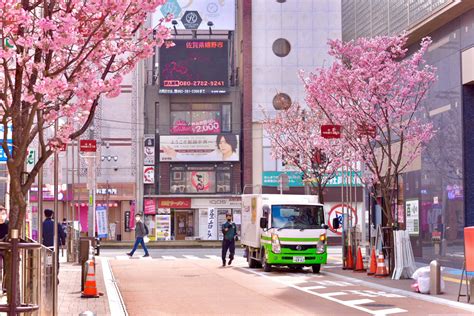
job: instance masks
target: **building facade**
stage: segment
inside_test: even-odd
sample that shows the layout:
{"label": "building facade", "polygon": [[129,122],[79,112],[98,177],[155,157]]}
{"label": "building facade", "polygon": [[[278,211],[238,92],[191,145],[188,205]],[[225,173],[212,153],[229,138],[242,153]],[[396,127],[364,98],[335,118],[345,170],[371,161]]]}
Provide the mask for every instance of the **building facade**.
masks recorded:
{"label": "building facade", "polygon": [[409,226],[415,256],[420,260],[430,260],[436,256],[446,264],[461,267],[463,258],[463,228],[474,224],[472,189],[474,184],[471,176],[474,172],[472,142],[473,136],[470,128],[473,118],[473,82],[474,6],[473,1],[453,1],[449,0],[429,1],[366,1],[342,0],[342,38],[347,41],[359,37],[396,34],[406,30],[409,37],[409,51],[416,50],[422,37],[429,36],[434,40],[425,57],[428,63],[436,67],[438,80],[431,88],[424,104],[424,116],[432,122],[437,131],[427,148],[423,150],[420,160],[416,167],[403,175],[402,191],[398,198],[404,200],[404,223]]}
{"label": "building facade", "polygon": [[173,13],[176,19],[169,25],[172,29],[174,47],[157,49],[155,56],[146,64],[147,80],[145,86],[144,148],[143,165],[143,206],[153,237],[160,240],[185,240],[205,239],[216,240],[221,238],[219,226],[225,221],[225,213],[233,213],[235,221],[239,224],[240,212],[240,195],[242,191],[242,154],[245,150],[242,133],[242,103],[239,65],[241,61],[240,20],[237,15],[238,5],[236,1],[218,2],[204,0],[187,7],[185,1],[178,1],[162,7],[152,18],[152,23],[168,13]]}

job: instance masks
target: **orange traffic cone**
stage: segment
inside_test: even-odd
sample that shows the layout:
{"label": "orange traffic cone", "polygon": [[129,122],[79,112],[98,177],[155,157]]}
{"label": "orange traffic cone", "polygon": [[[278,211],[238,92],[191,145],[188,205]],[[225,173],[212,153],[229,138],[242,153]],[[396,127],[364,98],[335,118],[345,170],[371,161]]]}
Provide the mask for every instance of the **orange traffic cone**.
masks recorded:
{"label": "orange traffic cone", "polygon": [[377,277],[385,277],[389,275],[385,262],[384,257],[382,252],[380,252],[377,261],[377,267],[376,272],[374,276]]}
{"label": "orange traffic cone", "polygon": [[86,298],[93,298],[99,297],[99,294],[97,290],[95,275],[95,271],[94,264],[93,260],[89,260],[86,262],[87,268],[87,274],[86,281],[84,286],[84,290],[82,293],[81,297]]}
{"label": "orange traffic cone", "polygon": [[358,250],[356,260],[356,265],[354,271],[355,272],[364,272],[367,270],[364,267],[363,259],[362,256],[360,247],[358,247]]}
{"label": "orange traffic cone", "polygon": [[376,260],[375,248],[372,248],[372,251],[370,260],[370,264],[369,268],[368,275],[374,275],[376,273],[377,265]]}
{"label": "orange traffic cone", "polygon": [[352,252],[352,247],[350,246],[347,247],[346,260],[344,269],[354,269],[354,266]]}

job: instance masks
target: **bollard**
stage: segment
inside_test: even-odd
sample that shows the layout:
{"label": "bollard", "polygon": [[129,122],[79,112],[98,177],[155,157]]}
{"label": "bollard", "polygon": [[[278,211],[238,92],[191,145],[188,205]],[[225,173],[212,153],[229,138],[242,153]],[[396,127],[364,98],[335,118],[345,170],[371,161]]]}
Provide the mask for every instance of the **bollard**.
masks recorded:
{"label": "bollard", "polygon": [[441,267],[438,261],[434,260],[430,262],[430,294],[432,295],[436,295],[441,294]]}

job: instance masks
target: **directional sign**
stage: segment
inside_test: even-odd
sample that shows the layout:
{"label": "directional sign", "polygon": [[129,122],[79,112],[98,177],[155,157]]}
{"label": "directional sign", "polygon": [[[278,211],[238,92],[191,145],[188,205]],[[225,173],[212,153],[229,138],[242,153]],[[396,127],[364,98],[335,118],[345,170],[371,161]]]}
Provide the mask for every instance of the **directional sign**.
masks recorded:
{"label": "directional sign", "polygon": [[202,21],[202,19],[198,12],[199,11],[186,11],[181,19],[182,24],[183,24],[186,29],[198,29],[198,28]]}

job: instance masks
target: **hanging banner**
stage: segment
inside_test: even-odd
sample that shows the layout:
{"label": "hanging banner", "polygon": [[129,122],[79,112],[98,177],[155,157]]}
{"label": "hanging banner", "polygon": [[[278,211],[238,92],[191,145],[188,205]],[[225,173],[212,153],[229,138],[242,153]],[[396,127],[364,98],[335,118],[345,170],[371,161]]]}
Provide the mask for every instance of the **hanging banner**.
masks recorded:
{"label": "hanging banner", "polygon": [[124,224],[125,232],[130,232],[131,230],[130,223],[131,215],[130,211],[125,211],[124,214]]}
{"label": "hanging banner", "polygon": [[210,240],[216,240],[217,238],[217,228],[216,230],[217,222],[217,218],[216,209],[212,208],[209,208],[208,211],[208,220],[207,235],[207,239]]}
{"label": "hanging banner", "polygon": [[143,179],[143,183],[146,184],[154,184],[155,180],[155,167],[153,166],[144,166]]}
{"label": "hanging banner", "polygon": [[107,212],[107,208],[104,206],[96,206],[96,216],[97,234],[99,238],[107,238],[108,236],[108,227]]}
{"label": "hanging banner", "polygon": [[159,240],[170,240],[171,238],[171,220],[170,209],[168,208],[160,208],[158,209],[158,213],[156,216],[156,239]]}

